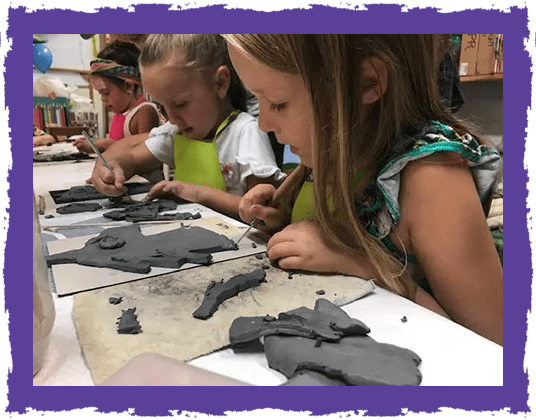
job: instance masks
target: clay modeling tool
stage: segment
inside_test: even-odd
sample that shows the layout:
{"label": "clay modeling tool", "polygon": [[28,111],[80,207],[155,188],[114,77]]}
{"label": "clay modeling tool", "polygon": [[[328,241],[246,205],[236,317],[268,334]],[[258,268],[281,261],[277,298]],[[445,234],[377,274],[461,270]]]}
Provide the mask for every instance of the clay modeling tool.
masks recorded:
{"label": "clay modeling tool", "polygon": [[[89,143],[92,149],[97,156],[101,161],[106,168],[113,174],[113,170],[112,169],[97,147],[94,141],[86,132],[86,131],[81,132]],[[126,188],[124,193],[130,200],[130,201],[134,202],[134,201],[129,195],[126,191]]]}
{"label": "clay modeling tool", "polygon": [[[296,179],[303,177],[306,169],[304,165],[300,165],[289,174],[285,180],[275,192],[270,200],[267,205],[271,207],[275,207],[278,203],[288,192],[295,182]],[[257,218],[253,218],[248,228],[236,242],[237,245],[250,231],[254,227],[257,222]]]}

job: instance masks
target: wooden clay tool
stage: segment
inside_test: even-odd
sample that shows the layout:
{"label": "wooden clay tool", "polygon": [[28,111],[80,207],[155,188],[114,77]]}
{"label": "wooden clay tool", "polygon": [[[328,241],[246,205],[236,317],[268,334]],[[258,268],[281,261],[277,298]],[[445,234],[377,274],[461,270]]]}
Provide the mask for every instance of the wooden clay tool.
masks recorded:
{"label": "wooden clay tool", "polygon": [[[293,170],[287,177],[285,180],[275,192],[270,200],[267,205],[271,207],[275,207],[278,203],[288,192],[294,183],[296,179],[303,177],[306,169],[304,165],[300,165]],[[236,242],[237,245],[250,231],[255,225],[257,221],[254,217],[250,224],[250,225],[241,237]]]}

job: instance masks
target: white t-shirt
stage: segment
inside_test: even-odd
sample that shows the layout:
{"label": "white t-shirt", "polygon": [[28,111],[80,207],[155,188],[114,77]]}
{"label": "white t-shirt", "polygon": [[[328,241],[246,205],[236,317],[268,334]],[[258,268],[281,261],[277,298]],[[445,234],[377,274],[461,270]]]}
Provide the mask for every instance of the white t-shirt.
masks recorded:
{"label": "white t-shirt", "polygon": [[[245,112],[241,112],[232,123],[219,134],[215,142],[218,152],[218,159],[228,192],[238,195],[243,195],[246,191],[246,178],[251,175],[261,178],[267,178],[272,176],[277,182],[285,177],[276,164],[274,153],[267,135],[259,129],[257,119]],[[178,132],[178,128],[169,122],[163,125],[152,129],[149,137],[145,143],[149,150],[156,158],[174,169],[174,135]]]}

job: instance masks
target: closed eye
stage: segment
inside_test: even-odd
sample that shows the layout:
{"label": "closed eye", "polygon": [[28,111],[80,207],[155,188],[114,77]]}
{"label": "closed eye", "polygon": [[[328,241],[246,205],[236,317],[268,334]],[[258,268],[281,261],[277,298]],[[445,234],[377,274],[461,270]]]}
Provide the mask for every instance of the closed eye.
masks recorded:
{"label": "closed eye", "polygon": [[287,104],[288,103],[273,103],[271,104],[270,105],[270,110],[274,112],[278,112],[282,111],[286,108]]}
{"label": "closed eye", "polygon": [[182,109],[186,107],[187,107],[188,103],[189,102],[181,102],[179,103],[174,103],[173,106],[175,109]]}

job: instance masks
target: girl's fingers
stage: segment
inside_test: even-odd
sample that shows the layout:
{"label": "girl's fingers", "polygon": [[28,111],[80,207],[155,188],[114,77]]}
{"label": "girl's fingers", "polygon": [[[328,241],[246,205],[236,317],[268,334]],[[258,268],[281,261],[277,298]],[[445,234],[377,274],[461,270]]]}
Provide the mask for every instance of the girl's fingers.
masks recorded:
{"label": "girl's fingers", "polygon": [[280,260],[291,257],[299,257],[299,250],[296,243],[292,241],[286,241],[282,242],[279,242],[268,247],[266,253],[269,260],[273,262],[278,261],[280,264]]}
{"label": "girl's fingers", "polygon": [[280,258],[277,262],[279,268],[286,270],[303,270],[304,268],[302,262],[303,264],[303,260],[301,257],[295,256],[292,256],[288,257]]}
{"label": "girl's fingers", "polygon": [[159,194],[162,189],[165,188],[165,187],[167,183],[166,181],[160,181],[160,182],[154,185],[149,192],[146,197],[147,200],[151,200],[152,199]]}

